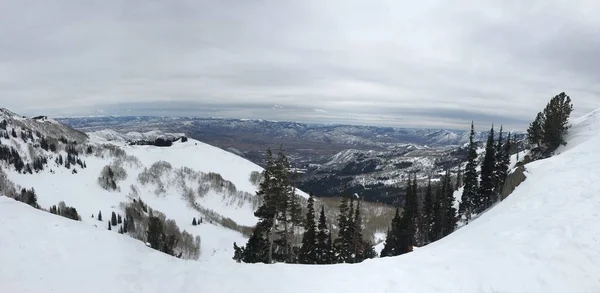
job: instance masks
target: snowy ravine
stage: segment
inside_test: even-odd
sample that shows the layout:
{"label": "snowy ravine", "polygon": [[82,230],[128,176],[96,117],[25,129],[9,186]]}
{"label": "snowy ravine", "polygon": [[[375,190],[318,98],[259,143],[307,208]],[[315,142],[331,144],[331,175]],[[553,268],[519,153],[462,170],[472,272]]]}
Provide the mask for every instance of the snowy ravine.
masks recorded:
{"label": "snowy ravine", "polygon": [[271,265],[183,261],[147,248],[139,241],[40,211],[7,198],[0,198],[0,292],[9,292],[211,292],[475,292],[600,292],[600,184],[600,128],[599,111],[575,121],[568,140],[569,144],[560,155],[526,165],[527,179],[506,199],[471,223],[445,238],[411,253],[397,257],[368,260],[360,264],[316,266],[279,264]]}

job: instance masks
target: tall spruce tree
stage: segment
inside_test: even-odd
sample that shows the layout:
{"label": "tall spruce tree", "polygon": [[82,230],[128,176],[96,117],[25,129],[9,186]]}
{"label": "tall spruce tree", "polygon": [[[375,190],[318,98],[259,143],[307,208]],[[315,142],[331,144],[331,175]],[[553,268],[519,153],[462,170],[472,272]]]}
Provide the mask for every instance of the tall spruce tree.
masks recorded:
{"label": "tall spruce tree", "polygon": [[321,206],[321,210],[319,218],[317,239],[317,243],[315,249],[316,264],[328,264],[332,263],[332,249],[330,241],[331,241],[331,235],[329,230],[327,226],[325,213],[324,206]]}
{"label": "tall spruce tree", "polygon": [[110,221],[113,226],[116,226],[118,223],[117,217],[115,212],[113,210],[111,217],[111,221]]}
{"label": "tall spruce tree", "polygon": [[407,182],[405,203],[403,213],[402,219],[405,230],[408,235],[409,239],[411,245],[414,245],[415,241],[416,223],[416,219],[418,215],[418,204],[417,185],[416,172],[414,175],[414,179],[412,179],[410,174]]}
{"label": "tall spruce tree", "polygon": [[260,262],[267,263],[272,263],[273,233],[277,209],[276,198],[276,186],[277,182],[276,175],[275,163],[271,149],[267,149],[265,157],[265,167],[262,173],[263,180],[259,185],[259,189],[256,194],[264,201],[254,214],[259,220],[254,229],[251,236],[245,246],[240,246],[234,245],[235,254],[234,259],[239,262],[254,263]]}
{"label": "tall spruce tree", "polygon": [[464,187],[463,192],[461,198],[461,202],[459,209],[460,214],[464,216],[467,224],[470,220],[472,215],[476,197],[479,191],[478,184],[478,177],[476,169],[477,160],[476,145],[474,141],[474,125],[472,121],[468,147],[467,162],[464,173],[463,180]]}
{"label": "tall spruce tree", "polygon": [[340,203],[339,207],[338,224],[338,234],[336,238],[333,243],[334,248],[335,252],[335,263],[344,263],[349,261],[350,257],[350,246],[348,234],[350,230],[349,226],[351,221],[349,218],[349,196],[343,196]]}
{"label": "tall spruce tree", "polygon": [[433,195],[431,182],[431,178],[429,178],[427,187],[424,198],[423,205],[423,218],[425,230],[423,231],[424,243],[422,244],[427,244],[431,242],[430,235],[432,234],[432,230],[434,225],[435,217],[435,204]]}
{"label": "tall spruce tree", "polygon": [[494,196],[494,189],[496,185],[495,182],[494,173],[496,166],[496,158],[494,140],[494,131],[493,125],[489,133],[485,149],[485,153],[483,161],[481,166],[480,187],[478,200],[476,202],[476,206],[475,210],[477,213],[481,213],[492,205]]}
{"label": "tall spruce tree", "polygon": [[316,231],[315,215],[314,206],[314,198],[312,193],[311,193],[308,200],[306,218],[305,217],[304,228],[305,232],[304,232],[302,241],[302,245],[299,253],[298,262],[302,264],[317,264],[317,259],[316,252],[317,254],[316,244],[317,246]]}
{"label": "tall spruce tree", "polygon": [[362,218],[360,208],[360,198],[358,198],[356,206],[356,210],[354,214],[353,229],[352,242],[351,246],[353,261],[355,263],[361,262],[367,258],[372,258],[370,251],[372,249],[372,245],[363,239],[362,226]]}
{"label": "tall spruce tree", "polygon": [[391,227],[384,243],[384,247],[381,252],[381,257],[395,256],[403,254],[412,251],[412,245],[410,241],[410,237],[406,227],[404,226],[405,222],[400,215],[399,208],[396,208],[395,216],[392,220]]}
{"label": "tall spruce tree", "polygon": [[444,237],[448,235],[454,231],[456,227],[457,220],[458,220],[456,216],[457,212],[453,205],[455,200],[454,195],[454,189],[451,180],[451,176],[449,170],[447,170],[444,180],[445,185],[443,195],[444,193],[443,202],[443,209],[444,217],[443,215],[444,222],[442,236]]}
{"label": "tall spruce tree", "polygon": [[502,133],[502,129],[501,127],[500,132],[496,146],[496,150],[495,185],[494,194],[495,198],[492,199],[495,201],[500,201],[503,187],[508,174],[508,170],[510,162],[510,133],[508,133],[506,141],[503,140]]}
{"label": "tall spruce tree", "polygon": [[455,190],[459,190],[462,185],[462,170],[460,165],[458,166],[456,182],[455,186]]}

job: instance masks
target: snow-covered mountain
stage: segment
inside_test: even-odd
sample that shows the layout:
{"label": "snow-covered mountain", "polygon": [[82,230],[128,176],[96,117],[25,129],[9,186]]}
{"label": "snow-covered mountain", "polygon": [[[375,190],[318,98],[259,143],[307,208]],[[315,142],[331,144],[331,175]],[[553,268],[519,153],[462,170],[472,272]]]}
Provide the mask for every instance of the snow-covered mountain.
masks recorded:
{"label": "snow-covered mountain", "polygon": [[0,266],[0,287],[8,292],[163,292],[167,291],[188,292],[406,292],[600,292],[600,224],[600,187],[597,183],[600,179],[600,110],[574,121],[566,145],[556,156],[526,164],[527,178],[510,196],[474,221],[441,240],[402,256],[370,260],[354,265],[345,264],[316,266],[280,264],[272,265],[253,265],[232,263],[190,262],[176,259],[146,248],[142,243],[80,223],[53,216],[9,199],[0,198],[0,260],[11,265]]}
{"label": "snow-covered mountain", "polygon": [[[391,203],[402,195],[401,188],[397,183],[402,182],[409,172],[417,172],[421,178],[442,172],[445,168],[456,169],[459,162],[464,161],[466,153],[462,147],[468,140],[468,130],[426,129],[418,129],[349,125],[331,125],[239,119],[223,119],[184,117],[82,117],[78,118],[66,118],[59,120],[83,131],[96,131],[111,128],[108,136],[131,132],[141,133],[157,129],[162,131],[186,133],[191,137],[244,157],[258,164],[262,164],[264,160],[264,151],[267,147],[278,148],[282,143],[291,161],[295,167],[307,170],[298,179],[298,185],[304,190],[320,196],[339,196],[343,185],[350,188],[349,192],[359,194],[369,201]],[[489,132],[476,132],[475,140],[484,142]],[[525,135],[517,132],[517,138],[522,139]]]}
{"label": "snow-covered mountain", "polygon": [[[99,212],[108,220],[112,212],[124,215],[124,205],[135,200],[141,200],[154,210],[159,211],[189,233],[202,239],[201,260],[231,259],[231,246],[233,242],[244,242],[244,233],[257,222],[254,213],[260,201],[256,195],[257,183],[250,180],[250,174],[262,171],[261,167],[236,155],[193,139],[177,140],[182,134],[166,134],[159,131],[123,134],[108,130],[99,131],[86,134],[72,129],[46,117],[24,118],[3,108],[0,112],[0,147],[7,151],[9,157],[0,159],[1,173],[10,182],[0,187],[0,192],[18,193],[21,188],[34,188],[40,208],[48,209],[62,201],[76,209],[84,222],[105,231],[106,221],[97,221]],[[171,147],[159,147],[151,145],[129,145],[128,141],[145,140],[154,141],[157,137],[174,140]],[[201,225],[191,226],[193,218],[204,220]],[[19,168],[15,167],[14,157],[18,157],[23,166]],[[303,191],[298,191],[299,196],[308,197]],[[122,225],[113,229],[115,234]]]}

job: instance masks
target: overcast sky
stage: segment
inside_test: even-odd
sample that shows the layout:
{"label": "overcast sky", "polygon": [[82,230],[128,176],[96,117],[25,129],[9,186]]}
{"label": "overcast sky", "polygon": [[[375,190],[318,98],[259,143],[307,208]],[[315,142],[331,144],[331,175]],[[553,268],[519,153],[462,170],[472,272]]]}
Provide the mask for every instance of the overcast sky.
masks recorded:
{"label": "overcast sky", "polygon": [[494,122],[523,130],[553,95],[564,91],[572,97],[577,117],[600,106],[600,4],[598,0],[430,1],[274,0],[106,1],[22,1],[0,0],[0,106],[27,115],[157,115],[202,116],[422,127],[466,128],[472,119],[483,128]]}

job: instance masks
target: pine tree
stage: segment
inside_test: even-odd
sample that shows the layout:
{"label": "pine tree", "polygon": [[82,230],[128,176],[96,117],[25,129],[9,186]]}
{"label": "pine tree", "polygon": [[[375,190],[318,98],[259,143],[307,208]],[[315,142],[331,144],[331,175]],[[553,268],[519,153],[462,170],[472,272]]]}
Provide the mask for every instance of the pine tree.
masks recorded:
{"label": "pine tree", "polygon": [[479,214],[491,206],[493,201],[494,195],[494,189],[496,185],[494,181],[494,173],[496,165],[495,159],[496,159],[494,140],[494,130],[492,126],[487,140],[484,159],[482,163],[481,170],[479,197],[476,203],[476,207],[475,211]]}
{"label": "pine tree", "polygon": [[108,221],[108,229],[109,231],[112,230],[111,225],[110,221],[109,223]]}
{"label": "pine tree", "polygon": [[425,230],[423,231],[424,237],[424,244],[431,243],[430,235],[432,235],[432,231],[435,221],[435,204],[432,190],[431,179],[429,179],[423,203],[423,214],[424,224]]}
{"label": "pine tree", "polygon": [[456,213],[456,209],[454,207],[454,190],[451,181],[451,177],[449,171],[447,170],[444,180],[445,185],[443,195],[444,193],[443,202],[443,211],[444,215],[443,217],[444,221],[443,226],[442,237],[447,236],[455,230],[457,221]]}
{"label": "pine tree", "polygon": [[511,141],[510,133],[508,133],[506,141],[504,143],[501,133],[501,131],[496,146],[496,166],[495,175],[496,175],[495,182],[495,190],[494,192],[495,196],[494,201],[500,201],[503,187],[507,177],[510,163],[510,139]]}
{"label": "pine tree", "polygon": [[275,189],[276,181],[275,164],[271,150],[267,149],[265,161],[266,165],[263,171],[263,176],[264,180],[260,184],[256,195],[263,199],[263,204],[256,210],[255,215],[259,220],[253,232],[244,249],[244,256],[242,261],[249,263],[254,263],[258,262],[271,263],[273,256],[273,232],[277,210]]}
{"label": "pine tree", "polygon": [[117,217],[117,223],[120,224],[122,223],[122,218],[120,214],[118,214]]}
{"label": "pine tree", "polygon": [[360,210],[360,198],[358,198],[356,206],[356,210],[354,214],[353,229],[352,242],[351,244],[352,258],[355,263],[361,262],[367,258],[371,258],[369,252],[372,247],[370,244],[363,239],[362,228],[362,218]]}
{"label": "pine tree", "polygon": [[331,235],[327,226],[326,222],[326,218],[324,210],[324,206],[321,206],[321,210],[319,218],[317,239],[317,243],[315,249],[316,264],[328,264],[332,262],[331,255],[331,243],[328,244],[328,240],[331,241]]}
{"label": "pine tree", "polygon": [[349,211],[349,205],[348,207],[349,200],[349,196],[343,196],[340,203],[339,207],[338,224],[338,234],[336,239],[334,240],[333,244],[335,252],[335,263],[343,263],[348,261],[349,257],[349,249],[350,249],[347,235],[349,230],[349,223],[350,221],[348,217]]}
{"label": "pine tree", "polygon": [[314,205],[314,198],[311,192],[308,200],[306,218],[305,217],[304,228],[305,230],[302,241],[302,245],[300,249],[300,253],[298,258],[298,262],[302,264],[313,264],[317,263],[316,249],[317,241]]}
{"label": "pine tree", "polygon": [[455,190],[459,190],[462,185],[462,172],[460,164],[458,167],[457,174],[455,189]]}
{"label": "pine tree", "polygon": [[461,202],[459,209],[460,214],[464,216],[466,220],[466,225],[470,221],[473,211],[475,202],[478,192],[478,177],[476,169],[477,160],[476,145],[474,141],[474,124],[472,123],[470,132],[466,167],[465,168],[463,179],[464,189],[461,198]]}
{"label": "pine tree", "polygon": [[396,208],[396,212],[391,224],[391,228],[389,232],[386,236],[384,247],[381,253],[381,257],[394,256],[403,254],[412,251],[412,246],[409,234],[406,227],[402,225],[405,223],[399,213],[399,208]]}
{"label": "pine tree", "polygon": [[193,226],[196,226],[197,224],[196,219],[194,216],[192,223]]}
{"label": "pine tree", "polygon": [[99,220],[97,221],[102,221],[102,216],[101,211],[99,211],[97,219]]}
{"label": "pine tree", "polygon": [[163,225],[161,221],[158,217],[150,216],[148,220],[148,229],[146,233],[146,242],[150,244],[151,248],[156,250],[160,250],[164,247],[164,243],[165,239],[164,234]]}
{"label": "pine tree", "polygon": [[110,221],[113,226],[116,226],[117,224],[117,217],[115,212],[113,210],[111,217],[111,221]]}
{"label": "pine tree", "polygon": [[416,225],[416,220],[418,212],[418,204],[417,185],[416,172],[414,175],[414,179],[411,180],[410,174],[407,182],[405,204],[402,218],[403,224],[402,224],[405,228],[409,238],[410,244],[414,246],[415,240]]}
{"label": "pine tree", "polygon": [[530,145],[536,146],[538,148],[536,156],[547,156],[551,154],[561,145],[566,144],[564,138],[568,130],[568,119],[573,109],[570,97],[563,92],[560,93],[560,94],[552,98],[543,111],[538,113],[535,120],[530,125],[528,132],[528,138]]}

